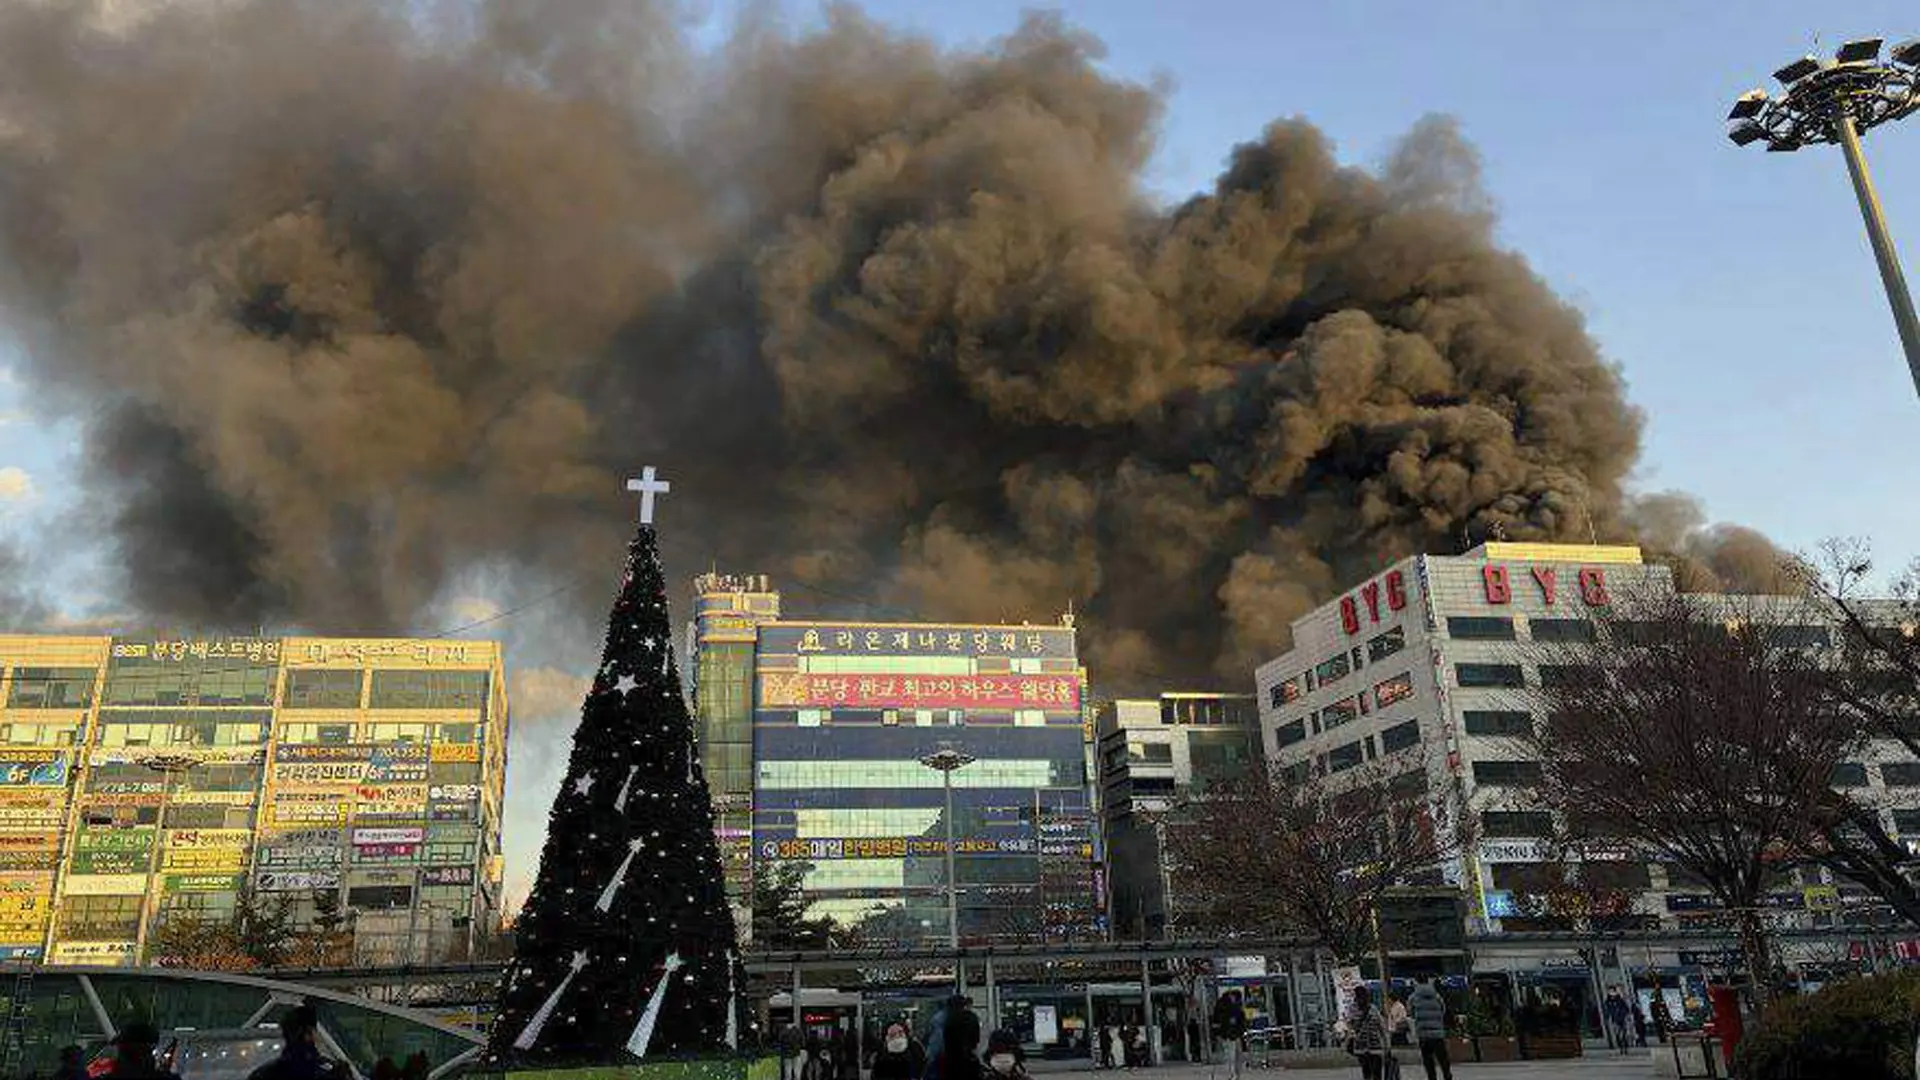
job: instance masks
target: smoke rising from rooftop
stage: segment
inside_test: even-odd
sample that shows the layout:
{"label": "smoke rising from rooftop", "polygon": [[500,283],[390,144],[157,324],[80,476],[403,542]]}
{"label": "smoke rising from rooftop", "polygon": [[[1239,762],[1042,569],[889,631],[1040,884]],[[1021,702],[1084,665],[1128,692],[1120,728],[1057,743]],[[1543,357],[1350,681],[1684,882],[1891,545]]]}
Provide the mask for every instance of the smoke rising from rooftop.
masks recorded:
{"label": "smoke rising from rooftop", "polygon": [[[1103,74],[1098,43],[1044,15],[981,51],[946,51],[838,8],[811,31],[749,20],[712,53],[690,48],[684,11],[612,0],[409,5],[349,0],[174,5],[104,28],[93,5],[69,0],[0,9],[0,305],[32,349],[31,376],[83,414],[98,521],[124,556],[129,601],[159,619],[361,633],[406,629],[476,566],[555,581],[616,562],[631,513],[618,478],[651,461],[676,482],[663,519],[674,566],[735,566],[944,618],[1048,618],[1076,604],[1095,671],[1118,681],[1220,675],[1236,680],[1285,641],[1288,620],[1387,559],[1485,538],[1628,539],[1636,529],[1622,485],[1638,454],[1640,419],[1581,323],[1517,255],[1497,249],[1473,151],[1445,119],[1424,120],[1375,171],[1343,167],[1311,124],[1281,119],[1236,149],[1212,190],[1170,209],[1143,189],[1163,93]],[[591,626],[605,598],[591,587],[573,595]]]}

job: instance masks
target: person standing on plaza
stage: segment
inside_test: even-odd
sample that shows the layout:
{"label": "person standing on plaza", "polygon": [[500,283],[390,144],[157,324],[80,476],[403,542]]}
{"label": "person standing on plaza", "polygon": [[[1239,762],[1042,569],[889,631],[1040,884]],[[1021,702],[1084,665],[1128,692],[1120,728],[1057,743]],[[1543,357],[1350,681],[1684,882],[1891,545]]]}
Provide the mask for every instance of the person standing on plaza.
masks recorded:
{"label": "person standing on plaza", "polygon": [[921,1080],[926,1070],[927,1052],[919,1042],[913,1039],[905,1022],[894,1022],[887,1027],[881,1047],[873,1058],[871,1080]]}
{"label": "person standing on plaza", "polygon": [[1387,1043],[1385,1020],[1377,1006],[1372,1003],[1370,991],[1366,986],[1356,986],[1353,991],[1353,1006],[1345,1022],[1349,1033],[1346,1044],[1347,1050],[1359,1060],[1363,1080],[1383,1080]]}
{"label": "person standing on plaza", "polygon": [[1603,1007],[1605,1016],[1618,1053],[1624,1055],[1629,1053],[1629,1027],[1631,1016],[1631,1010],[1623,995],[1620,986],[1616,985],[1609,988]]}
{"label": "person standing on plaza", "polygon": [[1217,1000],[1211,1018],[1214,1036],[1223,1049],[1228,1067],[1228,1076],[1233,1080],[1238,1080],[1241,1073],[1241,1046],[1247,1027],[1240,992],[1230,990]]}
{"label": "person standing on plaza", "polygon": [[291,1009],[278,1021],[284,1045],[278,1057],[254,1070],[248,1080],[333,1080],[346,1077],[348,1072],[322,1054],[317,1043],[319,1024],[317,1013],[313,1006],[302,1004]]}
{"label": "person standing on plaza", "polygon": [[1436,977],[1428,977],[1420,982],[1412,992],[1407,1003],[1415,1040],[1419,1048],[1427,1080],[1436,1080],[1436,1063],[1442,1080],[1452,1080],[1450,1057],[1446,1041],[1446,1003],[1438,988]]}
{"label": "person standing on plaza", "polygon": [[1411,1025],[1408,1008],[1401,996],[1389,993],[1387,997],[1387,1006],[1385,1015],[1390,1045],[1408,1045],[1411,1031]]}

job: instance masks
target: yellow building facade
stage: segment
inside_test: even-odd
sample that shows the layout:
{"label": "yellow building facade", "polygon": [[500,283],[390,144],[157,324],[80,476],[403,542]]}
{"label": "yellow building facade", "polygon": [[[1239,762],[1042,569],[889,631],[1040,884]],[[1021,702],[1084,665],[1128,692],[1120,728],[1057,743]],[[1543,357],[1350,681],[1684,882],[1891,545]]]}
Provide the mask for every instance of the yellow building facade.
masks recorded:
{"label": "yellow building facade", "polygon": [[169,919],[223,920],[245,888],[260,902],[286,906],[296,932],[337,912],[353,930],[352,963],[375,964],[459,959],[499,923],[501,902],[500,830],[509,721],[501,652],[497,643],[430,639],[70,637],[0,635],[0,957],[77,964],[148,963]]}

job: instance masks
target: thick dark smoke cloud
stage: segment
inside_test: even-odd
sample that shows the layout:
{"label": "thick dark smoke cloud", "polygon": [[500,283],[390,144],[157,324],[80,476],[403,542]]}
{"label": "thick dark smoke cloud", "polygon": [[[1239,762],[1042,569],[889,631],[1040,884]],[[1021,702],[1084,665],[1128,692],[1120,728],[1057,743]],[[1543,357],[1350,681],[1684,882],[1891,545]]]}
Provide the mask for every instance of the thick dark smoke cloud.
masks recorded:
{"label": "thick dark smoke cloud", "polygon": [[33,377],[85,410],[99,524],[124,553],[130,602],[175,623],[278,624],[354,633],[406,629],[475,566],[551,581],[613,563],[631,512],[618,477],[649,460],[673,474],[671,557],[690,569],[709,560],[944,618],[1046,618],[1077,605],[1097,672],[1114,683],[1244,673],[1285,641],[1288,621],[1356,575],[1411,550],[1451,550],[1501,529],[1509,538],[1626,538],[1634,529],[1621,484],[1637,458],[1640,419],[1573,311],[1493,238],[1474,153],[1445,119],[1420,123],[1376,171],[1344,167],[1306,121],[1280,120],[1235,151],[1212,191],[1167,209],[1141,187],[1163,105],[1160,91],[1104,75],[1097,43],[1044,16],[981,52],[946,52],[838,9],[813,32],[749,21],[715,52],[691,50],[682,12],[623,0],[408,5],[359,0],[167,5],[135,25],[103,29],[90,3],[37,1],[0,12],[0,303],[33,348]]}

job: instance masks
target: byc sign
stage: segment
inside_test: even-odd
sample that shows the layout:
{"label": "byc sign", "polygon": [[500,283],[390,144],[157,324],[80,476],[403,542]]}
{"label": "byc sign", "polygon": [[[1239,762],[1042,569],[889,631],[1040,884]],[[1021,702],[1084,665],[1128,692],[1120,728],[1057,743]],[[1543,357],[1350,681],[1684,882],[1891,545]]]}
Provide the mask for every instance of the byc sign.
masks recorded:
{"label": "byc sign", "polygon": [[[1499,564],[1488,564],[1483,569],[1484,596],[1488,604],[1503,605],[1511,603],[1513,587],[1509,567]],[[1582,600],[1589,606],[1604,606],[1611,603],[1603,568],[1585,567],[1577,571],[1577,588]],[[1555,604],[1558,596],[1557,570],[1549,566],[1532,566],[1530,576],[1538,589],[1544,603],[1550,606]]]}
{"label": "byc sign", "polygon": [[1378,624],[1381,620],[1381,606],[1383,599],[1388,612],[1398,612],[1406,607],[1408,600],[1403,572],[1394,569],[1380,579],[1368,583],[1355,593],[1342,598],[1340,605],[1341,624],[1345,632],[1350,635],[1358,634],[1362,626],[1359,610],[1364,604],[1371,624]]}

